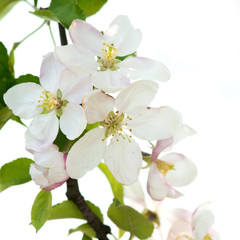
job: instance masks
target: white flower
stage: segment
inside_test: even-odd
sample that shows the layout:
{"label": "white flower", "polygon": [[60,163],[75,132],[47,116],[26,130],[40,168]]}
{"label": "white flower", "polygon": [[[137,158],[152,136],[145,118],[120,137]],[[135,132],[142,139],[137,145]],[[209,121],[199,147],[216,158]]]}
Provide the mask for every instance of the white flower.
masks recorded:
{"label": "white flower", "polygon": [[170,74],[167,68],[162,63],[143,57],[129,57],[122,61],[117,58],[134,53],[140,44],[142,36],[140,30],[133,28],[127,16],[117,16],[104,33],[104,35],[87,22],[80,20],[74,20],[69,29],[69,33],[73,43],[72,45],[57,47],[55,51],[57,58],[66,66],[75,71],[76,71],[77,67],[84,67],[88,69],[93,76],[93,85],[96,87],[105,91],[116,91],[130,84],[130,79],[134,80],[145,79],[164,81],[166,81],[170,78]]}
{"label": "white flower", "polygon": [[192,213],[184,209],[176,209],[172,211],[169,215],[170,219],[172,223],[172,226],[169,231],[168,235],[167,240],[220,240],[219,234],[212,228],[214,221],[214,217],[212,212],[207,208],[210,203],[206,203],[201,205]]}
{"label": "white flower", "polygon": [[88,75],[82,72],[82,75],[77,75],[63,68],[63,66],[59,63],[57,61],[53,53],[49,53],[44,59],[41,66],[40,75],[40,82],[42,86],[29,82],[16,85],[8,90],[4,95],[4,99],[9,108],[12,109],[14,114],[21,117],[23,119],[29,119],[34,118],[29,126],[25,135],[27,148],[36,151],[42,151],[47,149],[54,141],[57,135],[60,123],[60,128],[67,138],[72,140],[79,136],[82,133],[86,126],[86,120],[83,108],[79,105],[81,102],[84,94],[91,91],[92,85]]}
{"label": "white flower", "polygon": [[148,140],[164,139],[170,137],[182,124],[181,114],[169,107],[153,108],[147,107],[154,97],[157,91],[158,86],[155,82],[147,81],[139,81],[132,84],[127,88],[121,91],[115,99],[109,95],[101,91],[95,91],[85,97],[83,101],[85,111],[88,123],[92,123],[99,122],[100,128],[96,128],[86,133],[71,149],[68,155],[67,162],[67,170],[70,177],[75,178],[80,178],[88,171],[97,166],[103,158],[105,162],[117,181],[124,184],[131,184],[137,181],[138,176],[142,163],[142,158],[141,149],[132,137],[132,134],[141,139]]}
{"label": "white flower", "polygon": [[58,147],[56,145],[52,145],[48,150],[40,152],[34,152],[34,159],[35,163],[30,165],[30,174],[32,178],[33,181],[43,189],[46,190],[50,191],[60,186],[64,183],[66,182],[69,177],[66,171],[66,156],[62,153],[58,151]]}
{"label": "white flower", "polygon": [[171,186],[179,187],[187,185],[191,183],[195,178],[197,174],[197,169],[194,163],[189,159],[183,155],[178,153],[169,153],[163,156],[158,159],[159,154],[164,150],[168,149],[181,139],[194,133],[194,130],[186,125],[182,125],[182,127],[177,130],[173,137],[168,138],[163,140],[158,140],[156,145],[153,150],[151,159],[151,163],[148,175],[147,189],[150,196],[155,200],[162,200],[166,197],[173,198],[177,198],[183,195]]}

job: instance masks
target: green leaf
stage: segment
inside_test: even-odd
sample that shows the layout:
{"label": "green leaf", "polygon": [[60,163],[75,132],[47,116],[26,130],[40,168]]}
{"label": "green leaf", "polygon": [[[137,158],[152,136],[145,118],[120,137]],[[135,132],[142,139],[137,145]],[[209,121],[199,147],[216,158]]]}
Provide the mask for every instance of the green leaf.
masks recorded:
{"label": "green leaf", "polygon": [[38,84],[40,84],[39,79],[39,77],[29,74],[25,74],[27,75],[22,75],[16,79],[15,80],[15,84],[25,83],[28,82],[32,82]]}
{"label": "green leaf", "polygon": [[1,109],[0,112],[0,129],[6,124],[9,119],[11,119],[11,118],[13,115],[12,110],[11,110],[7,107],[5,107]]}
{"label": "green leaf", "polygon": [[69,235],[75,232],[81,231],[82,232],[88,236],[88,237],[92,238],[96,237],[96,233],[92,227],[91,227],[86,223],[87,224],[83,224],[78,227],[74,229],[70,229],[69,231]]}
{"label": "green leaf", "polygon": [[100,163],[98,166],[105,175],[107,178],[111,186],[112,191],[115,198],[117,198],[123,205],[123,188],[122,184],[119,183],[114,177],[108,168],[104,163]]}
{"label": "green leaf", "polygon": [[48,9],[39,9],[33,12],[29,12],[36,16],[48,21],[54,21],[59,22],[59,20],[54,12]]}
{"label": "green leaf", "polygon": [[85,234],[84,234],[82,238],[82,240],[92,240],[92,238],[91,238]]}
{"label": "green leaf", "polygon": [[26,158],[19,158],[2,166],[2,168],[0,170],[0,192],[12,186],[22,184],[30,181],[31,179],[31,177],[29,173],[30,164],[34,162],[30,159]]}
{"label": "green leaf", "polygon": [[[67,200],[52,207],[52,210],[50,215],[48,219],[51,220],[58,219],[71,218],[84,219],[84,218],[82,214],[76,205],[71,201]],[[98,216],[101,221],[103,221],[103,216],[99,208],[89,201],[86,201],[91,210]]]}
{"label": "green leaf", "polygon": [[7,50],[4,45],[0,41],[0,103],[2,106],[6,106],[6,105],[3,99],[3,95],[8,89],[14,85],[14,81],[13,76],[10,70],[9,65],[9,59],[8,55]]}
{"label": "green leaf", "polygon": [[107,1],[108,0],[77,0],[77,2],[79,6],[84,12],[86,16],[87,17],[88,17],[98,12]]}
{"label": "green leaf", "polygon": [[64,27],[68,29],[71,24],[73,20],[78,19],[84,20],[86,19],[85,15],[83,11],[78,5],[76,2],[76,0],[52,0],[49,8],[47,9],[53,12],[57,17]]}
{"label": "green leaf", "polygon": [[16,4],[21,0],[1,0],[0,3],[0,19],[2,19],[15,5]]}
{"label": "green leaf", "polygon": [[52,198],[51,191],[49,191],[41,190],[37,196],[33,204],[31,212],[31,217],[32,225],[35,227],[36,231],[37,232],[38,232],[48,219],[49,216],[51,212]]}
{"label": "green leaf", "polygon": [[134,209],[130,207],[125,205],[121,205],[119,201],[115,198],[113,202],[110,206],[107,213],[109,218],[120,228],[126,231],[128,231],[133,235],[139,238],[140,239],[144,239],[149,238],[152,234],[154,227],[153,223],[151,222],[141,214]]}

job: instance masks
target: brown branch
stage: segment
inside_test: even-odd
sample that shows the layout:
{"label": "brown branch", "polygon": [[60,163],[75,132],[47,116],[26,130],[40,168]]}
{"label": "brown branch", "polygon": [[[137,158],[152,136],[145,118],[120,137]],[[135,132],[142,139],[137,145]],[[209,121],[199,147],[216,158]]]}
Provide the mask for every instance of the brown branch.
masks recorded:
{"label": "brown branch", "polygon": [[78,184],[77,180],[69,178],[67,181],[67,190],[66,195],[68,199],[74,202],[79,209],[83,215],[83,216],[87,221],[90,226],[94,229],[96,233],[96,237],[100,240],[106,240],[108,239],[107,234],[111,233],[111,230],[109,226],[103,224],[99,218],[93,213],[87,204],[84,198],[81,194],[79,190]]}

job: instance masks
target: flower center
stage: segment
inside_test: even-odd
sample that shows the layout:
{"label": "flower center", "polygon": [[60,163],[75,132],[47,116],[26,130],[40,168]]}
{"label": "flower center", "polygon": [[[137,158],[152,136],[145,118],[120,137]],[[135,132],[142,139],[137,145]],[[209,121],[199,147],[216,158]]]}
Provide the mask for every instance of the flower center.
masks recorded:
{"label": "flower center", "polygon": [[51,92],[46,91],[42,91],[42,94],[44,94],[39,97],[42,99],[38,100],[39,105],[37,106],[42,107],[48,111],[50,111],[54,109],[57,109],[61,107],[61,103],[62,103],[60,99],[56,98]]}
{"label": "flower center", "polygon": [[103,43],[102,54],[102,58],[99,58],[98,61],[99,65],[99,69],[100,71],[104,71],[108,69],[112,70],[113,71],[118,69],[117,64],[121,61],[115,58],[118,56],[118,52],[117,48],[115,48],[113,44],[108,44],[104,42]]}
{"label": "flower center", "polygon": [[185,239],[188,240],[192,240],[192,238],[186,233],[181,233],[177,235],[176,240],[180,240],[181,238],[181,240]]}
{"label": "flower center", "polygon": [[[116,134],[116,138],[117,136],[121,136],[124,140],[125,139],[127,138],[129,142],[131,142],[130,137],[131,139],[132,135],[128,135],[125,131],[126,130],[132,131],[132,129],[127,129],[127,125],[128,125],[127,121],[132,120],[128,115],[124,115],[124,113],[119,114],[119,111],[113,112],[115,111],[111,111],[105,119],[99,123],[100,125],[101,126],[106,128],[105,137],[106,138],[102,139],[103,141],[108,138],[108,137],[113,136]],[[118,139],[117,140],[118,142]]]}
{"label": "flower center", "polygon": [[158,224],[156,225],[160,226],[160,220],[158,214],[148,209],[144,209],[142,213],[148,220],[152,222]]}
{"label": "flower center", "polygon": [[203,240],[212,240],[211,235],[210,237],[209,233],[207,233],[204,238]]}
{"label": "flower center", "polygon": [[168,172],[168,171],[172,170],[176,170],[174,168],[174,164],[170,163],[157,159],[156,162],[157,167],[160,173],[161,172],[165,177],[166,175]]}

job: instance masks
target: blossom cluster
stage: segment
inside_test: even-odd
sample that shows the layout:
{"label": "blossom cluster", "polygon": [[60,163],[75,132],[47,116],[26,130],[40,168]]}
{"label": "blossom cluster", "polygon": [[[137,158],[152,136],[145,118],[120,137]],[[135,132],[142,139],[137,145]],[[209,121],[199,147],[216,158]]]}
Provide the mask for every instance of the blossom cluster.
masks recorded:
{"label": "blossom cluster", "polygon": [[[8,90],[4,96],[4,100],[13,113],[23,119],[33,119],[25,132],[26,149],[33,153],[35,163],[30,166],[30,173],[32,178],[42,189],[51,190],[63,184],[70,177],[76,179],[83,177],[87,172],[98,166],[102,159],[118,182],[125,185],[136,183],[144,160],[149,168],[147,184],[147,190],[152,199],[159,201],[166,197],[175,198],[182,196],[180,192],[174,188],[188,185],[195,179],[197,172],[195,164],[188,158],[182,154],[173,152],[163,156],[159,157],[161,152],[168,150],[180,140],[195,133],[193,129],[183,123],[181,113],[169,106],[150,107],[151,103],[157,95],[159,83],[169,80],[170,74],[166,66],[159,62],[148,58],[134,56],[142,37],[140,30],[133,27],[127,16],[117,16],[103,34],[85,21],[74,20],[69,29],[69,34],[73,43],[69,45],[56,47],[53,52],[49,53],[44,57],[40,71],[40,85],[32,82],[18,84]],[[68,152],[61,153],[54,142],[60,130],[70,140],[75,140],[75,143]],[[143,153],[139,144],[144,141],[152,145],[152,154]],[[95,124],[95,128],[88,131],[86,129],[87,124]]]}

